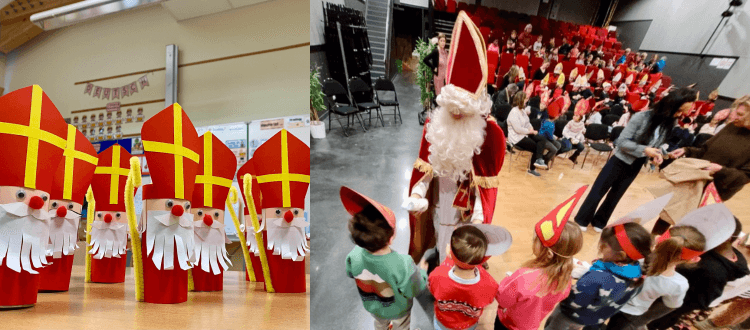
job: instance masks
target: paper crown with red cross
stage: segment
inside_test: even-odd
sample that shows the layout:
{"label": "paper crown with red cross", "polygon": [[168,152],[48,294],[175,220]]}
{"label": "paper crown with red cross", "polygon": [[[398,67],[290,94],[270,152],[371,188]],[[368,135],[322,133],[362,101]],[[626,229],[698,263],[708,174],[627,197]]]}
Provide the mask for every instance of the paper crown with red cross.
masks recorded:
{"label": "paper crown with red cross", "polygon": [[234,178],[235,171],[237,164],[236,156],[225,144],[209,131],[200,137],[201,143],[200,160],[191,202],[192,208],[208,208],[223,209],[231,186]]}
{"label": "paper crown with red cross", "polygon": [[98,164],[96,167],[91,184],[95,202],[95,207],[97,211],[117,212],[126,212],[124,197],[125,187],[129,171],[131,154],[124,148],[117,144],[115,144],[103,151],[98,156]]}
{"label": "paper crown with red cross", "polygon": [[446,83],[451,84],[472,94],[479,95],[486,92],[486,83],[488,74],[486,48],[485,42],[478,28],[465,12],[460,11],[453,27],[451,44],[446,74]]}
{"label": "paper crown with red cross", "polygon": [[[243,180],[245,175],[250,174],[252,177],[252,196],[255,207],[258,214],[261,214],[262,210],[262,201],[260,189],[259,184],[258,184],[252,158],[251,158],[238,170],[237,175],[238,180],[241,192],[243,196],[243,202],[245,195]],[[245,205],[244,210],[244,215],[249,215],[249,210],[247,205]]]}
{"label": "paper crown with red cross", "polygon": [[53,178],[52,192],[49,198],[59,200],[69,200],[83,205],[86,192],[91,182],[98,163],[98,158],[94,147],[85,136],[72,125],[68,125],[67,138],[67,144],[63,154],[63,158],[60,162]]}
{"label": "paper crown with red cross", "polygon": [[552,247],[557,243],[563,231],[566,224],[576,205],[583,195],[588,186],[584,185],[577,190],[574,194],[564,202],[560,204],[547,215],[543,218],[535,225],[535,229],[537,236],[545,247]]}
{"label": "paper crown with red cross", "polygon": [[310,147],[286,130],[283,129],[259,147],[253,155],[253,166],[260,188],[262,199],[262,208],[304,208],[306,196],[310,180]]}
{"label": "paper crown with red cross", "polygon": [[145,122],[141,130],[141,136],[147,162],[149,166],[152,183],[143,187],[143,199],[174,199],[191,200],[200,159],[200,151],[201,141],[191,121],[178,103],[174,103],[163,110]]}
{"label": "paper crown with red cross", "polygon": [[53,178],[55,171],[63,156],[64,149],[67,143],[66,139],[68,126],[53,103],[39,85],[33,85],[12,92],[0,97],[0,149],[2,153],[0,164],[0,186],[14,186],[41,190],[51,194]]}

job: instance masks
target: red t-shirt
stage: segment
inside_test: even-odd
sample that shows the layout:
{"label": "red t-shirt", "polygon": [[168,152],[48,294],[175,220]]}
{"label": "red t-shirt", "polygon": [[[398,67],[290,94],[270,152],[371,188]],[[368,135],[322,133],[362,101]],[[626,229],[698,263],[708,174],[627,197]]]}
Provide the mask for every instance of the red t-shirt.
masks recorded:
{"label": "red t-shirt", "polygon": [[[462,284],[452,278],[453,263],[448,257],[443,264],[433,270],[429,277],[429,288],[436,301],[434,307],[435,316],[441,324],[452,329],[466,329],[477,323],[485,307],[493,302],[496,293],[498,289],[498,284],[484,268],[478,266],[479,278],[478,282],[471,284]],[[475,281],[462,279],[464,281],[473,282]]]}

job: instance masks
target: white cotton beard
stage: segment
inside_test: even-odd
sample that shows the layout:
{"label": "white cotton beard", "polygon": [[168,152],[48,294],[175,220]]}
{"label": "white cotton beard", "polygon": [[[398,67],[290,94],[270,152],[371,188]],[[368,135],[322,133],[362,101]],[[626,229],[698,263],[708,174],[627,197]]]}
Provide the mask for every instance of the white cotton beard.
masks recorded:
{"label": "white cotton beard", "polygon": [[127,226],[123,223],[115,222],[107,223],[103,221],[94,221],[92,224],[91,239],[90,244],[91,248],[88,254],[92,254],[94,259],[111,258],[119,258],[127,253],[126,249],[128,239]]}
{"label": "white cotton beard", "polygon": [[223,224],[215,220],[210,228],[202,221],[194,221],[195,235],[195,263],[200,265],[201,270],[207,273],[211,273],[218,275],[227,270],[232,263],[228,256],[226,248],[226,236],[224,230]]}
{"label": "white cotton beard", "polygon": [[20,273],[22,269],[31,274],[39,274],[36,270],[48,264],[46,260],[46,246],[49,241],[49,222],[50,218],[48,212],[43,210],[32,210],[25,203],[17,202],[18,203],[0,204],[0,265],[5,264],[8,268]]}
{"label": "white cotton beard", "polygon": [[168,211],[147,211],[146,235],[147,245],[147,256],[153,253],[151,258],[156,268],[162,270],[162,259],[164,263],[163,270],[170,270],[174,269],[174,263],[175,259],[174,250],[176,246],[177,252],[177,258],[180,269],[186,270],[193,267],[189,264],[195,262],[194,247],[193,215],[189,213],[185,213],[179,218],[174,216]]}
{"label": "white cotton beard", "polygon": [[267,238],[267,249],[272,250],[274,255],[279,255],[284,259],[289,259],[295,261],[302,261],[309,250],[307,243],[305,228],[308,224],[303,217],[296,217],[291,223],[287,224],[285,220],[281,218],[266,218]]}
{"label": "white cotton beard", "polygon": [[49,243],[47,247],[46,255],[51,256],[55,259],[59,259],[63,255],[72,256],[78,247],[77,243],[78,237],[78,227],[80,219],[80,215],[72,211],[68,211],[66,217],[53,217],[50,222],[49,239]]}
{"label": "white cotton beard", "polygon": [[[450,178],[455,181],[460,181],[466,179],[472,168],[472,159],[475,154],[479,154],[485,138],[487,122],[485,118],[491,107],[491,99],[487,96],[482,94],[478,99],[474,99],[466,92],[458,89],[452,85],[446,85],[437,99],[438,107],[434,112],[427,127],[426,138],[430,144],[429,151],[429,161],[432,166],[435,175]],[[460,119],[455,119],[452,114],[460,114],[464,116]]]}

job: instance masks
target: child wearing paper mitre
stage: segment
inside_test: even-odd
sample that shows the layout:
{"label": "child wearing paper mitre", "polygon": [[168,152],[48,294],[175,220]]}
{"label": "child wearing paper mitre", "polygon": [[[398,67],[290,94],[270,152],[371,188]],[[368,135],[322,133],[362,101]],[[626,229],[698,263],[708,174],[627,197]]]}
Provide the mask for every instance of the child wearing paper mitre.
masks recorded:
{"label": "child wearing paper mitre", "polygon": [[[585,191],[588,186],[582,186],[575,195],[557,207],[540,221],[536,225],[536,234],[533,240],[532,247],[535,258],[527,262],[511,275],[502,280],[495,297],[498,302],[498,309],[494,330],[537,330],[545,317],[554,309],[557,304],[569,295],[572,282],[571,275],[573,268],[572,256],[578,253],[584,244],[581,230],[574,222],[567,222],[575,205]],[[562,221],[557,224],[557,220],[559,212],[563,213]]]}
{"label": "child wearing paper mitre", "polygon": [[495,293],[499,285],[481,265],[484,261],[488,245],[488,238],[479,228],[473,225],[465,225],[457,228],[453,231],[449,247],[450,255],[443,264],[437,267],[429,274],[429,290],[435,298],[434,311],[434,326],[436,330],[442,330],[453,329],[457,330],[470,329],[476,329],[480,317],[485,307],[493,302]]}
{"label": "child wearing paper mitre", "polygon": [[411,310],[414,297],[426,288],[427,276],[425,270],[417,267],[410,256],[397,253],[389,247],[395,237],[395,216],[389,208],[347,187],[341,187],[340,196],[345,209],[352,215],[348,225],[352,240],[357,245],[346,257],[346,271],[348,276],[354,279],[365,309],[373,315],[375,330],[387,330],[391,325],[393,330],[409,330]]}
{"label": "child wearing paper mitre", "polygon": [[[649,322],[667,314],[672,310],[681,307],[689,286],[688,280],[676,271],[676,266],[691,263],[700,261],[700,255],[706,246],[706,238],[699,230],[691,226],[676,226],[668,229],[668,235],[663,235],[648,259],[643,288],[639,294],[625,304],[619,313],[613,316],[608,323],[607,330],[644,330]],[[653,303],[661,297],[661,303]]]}
{"label": "child wearing paper mitre", "polygon": [[601,259],[594,262],[589,271],[584,274],[572,288],[569,297],[562,301],[549,318],[544,330],[573,329],[582,329],[586,326],[600,326],[608,319],[619,311],[622,306],[641,291],[643,282],[641,266],[638,260],[648,257],[651,251],[652,237],[639,223],[630,222],[607,228],[602,231],[599,246],[599,252]]}

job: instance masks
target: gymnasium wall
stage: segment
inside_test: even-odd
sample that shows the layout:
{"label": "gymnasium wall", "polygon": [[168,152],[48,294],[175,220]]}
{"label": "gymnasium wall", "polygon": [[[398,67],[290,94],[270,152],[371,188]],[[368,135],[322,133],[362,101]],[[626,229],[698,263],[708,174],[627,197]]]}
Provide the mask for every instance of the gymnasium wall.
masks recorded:
{"label": "gymnasium wall", "polygon": [[[653,20],[639,48],[654,51],[666,51],[699,55],[721,20],[721,13],[728,8],[728,1],[702,0],[621,0],[612,21]],[[746,1],[742,6],[734,10],[734,15],[722,23],[712,41],[703,53],[718,56],[735,56],[740,57],[720,84],[719,89],[722,96],[737,98],[745,94],[750,94],[750,85],[746,83],[746,78],[750,73],[750,6]]]}
{"label": "gymnasium wall", "polygon": [[[309,18],[309,11],[299,5],[299,0],[273,0],[259,4],[177,22],[163,6],[155,6],[114,14],[43,34],[8,54],[4,88],[6,92],[34,84],[40,85],[54,102],[64,117],[71,117],[71,111],[103,107],[112,100],[103,100],[84,94],[85,84],[75,85],[76,82],[165,67],[165,45],[176,44],[179,48],[179,64],[185,64],[294,45],[302,46],[285,50],[183,67],[178,70],[178,101],[189,115],[196,126],[201,126],[307,113],[308,109],[298,107],[308,103]],[[165,99],[165,70],[146,74],[150,85],[132,96],[120,100],[121,104]],[[138,79],[142,74],[93,82],[99,87],[119,87]],[[162,101],[126,108],[143,107],[146,119],[165,107]],[[123,124],[123,134],[139,133],[141,124]],[[97,114],[105,110],[78,114]]]}

